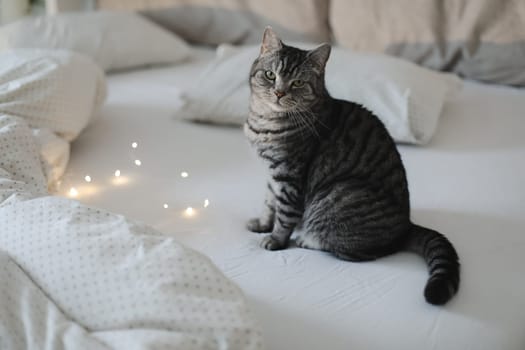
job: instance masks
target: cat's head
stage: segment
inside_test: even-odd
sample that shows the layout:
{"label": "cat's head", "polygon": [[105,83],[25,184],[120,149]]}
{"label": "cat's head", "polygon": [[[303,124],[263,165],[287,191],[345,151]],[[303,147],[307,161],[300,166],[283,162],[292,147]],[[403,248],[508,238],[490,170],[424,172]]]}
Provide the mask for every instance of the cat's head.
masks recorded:
{"label": "cat's head", "polygon": [[325,92],[324,78],[325,66],[330,54],[331,48],[328,44],[324,44],[313,50],[307,51],[285,45],[277,36],[269,26],[264,33],[259,57],[255,61],[252,67],[250,78],[251,91],[253,96],[276,112],[308,110]]}

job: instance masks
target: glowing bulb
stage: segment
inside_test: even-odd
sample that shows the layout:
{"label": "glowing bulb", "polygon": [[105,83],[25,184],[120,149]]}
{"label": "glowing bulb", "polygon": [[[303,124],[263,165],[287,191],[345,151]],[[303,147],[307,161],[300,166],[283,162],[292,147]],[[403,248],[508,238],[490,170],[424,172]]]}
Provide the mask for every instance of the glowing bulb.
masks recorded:
{"label": "glowing bulb", "polygon": [[190,175],[186,172],[184,171],[182,172],[181,173],[181,177],[186,178]]}
{"label": "glowing bulb", "polygon": [[122,174],[121,170],[117,169],[114,173],[114,178],[112,178],[111,183],[114,185],[119,186],[127,184],[131,180],[123,174]]}
{"label": "glowing bulb", "polygon": [[192,207],[188,207],[185,211],[186,215],[191,216],[193,215],[194,211]]}
{"label": "glowing bulb", "polygon": [[72,197],[74,197],[78,196],[78,190],[76,188],[72,187],[71,188],[69,191],[69,195]]}
{"label": "glowing bulb", "polygon": [[169,208],[168,204],[165,204],[163,205],[164,209],[168,209]]}
{"label": "glowing bulb", "polygon": [[88,175],[86,175],[84,179],[85,179],[86,182],[90,183],[92,180],[90,176]]}
{"label": "glowing bulb", "polygon": [[132,142],[131,147],[132,145],[132,148],[136,149],[138,147],[138,143],[136,142]]}
{"label": "glowing bulb", "polygon": [[140,164],[142,164],[140,160],[138,160],[138,159],[134,161],[135,165],[140,166],[142,165]]}
{"label": "glowing bulb", "polygon": [[205,208],[209,206],[209,201],[210,200],[206,199],[204,201],[204,206]]}

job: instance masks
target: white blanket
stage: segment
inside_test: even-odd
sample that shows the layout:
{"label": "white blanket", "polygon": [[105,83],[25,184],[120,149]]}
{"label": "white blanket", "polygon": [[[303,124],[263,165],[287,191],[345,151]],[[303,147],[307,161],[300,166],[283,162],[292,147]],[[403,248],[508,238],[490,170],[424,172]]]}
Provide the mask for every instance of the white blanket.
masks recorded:
{"label": "white blanket", "polygon": [[[42,140],[53,140],[60,135],[72,139],[85,127],[105,94],[100,69],[83,57],[67,53],[25,53],[21,56],[0,56],[0,195],[0,345],[0,349],[139,349],[154,348],[195,349],[260,349],[262,336],[247,307],[241,291],[221,274],[207,258],[146,226],[129,221],[125,217],[82,205],[76,201],[47,195],[46,163],[41,162]],[[24,60],[33,62],[34,74],[28,74],[19,63]],[[37,138],[35,129],[46,129],[43,137]],[[47,148],[50,159],[56,159],[56,154]]]}

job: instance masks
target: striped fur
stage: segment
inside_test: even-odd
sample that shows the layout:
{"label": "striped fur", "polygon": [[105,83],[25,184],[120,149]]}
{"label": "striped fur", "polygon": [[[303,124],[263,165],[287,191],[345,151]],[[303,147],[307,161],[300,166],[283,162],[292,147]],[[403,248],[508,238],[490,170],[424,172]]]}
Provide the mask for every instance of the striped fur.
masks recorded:
{"label": "striped fur", "polygon": [[426,300],[433,304],[444,304],[457,292],[459,285],[459,265],[457,253],[449,241],[440,233],[411,223],[408,188],[404,166],[394,142],[378,118],[361,106],[350,102],[331,98],[324,85],[324,68],[331,49],[327,44],[309,52],[284,45],[268,28],[265,33],[260,55],[253,64],[250,75],[251,94],[249,115],[244,126],[246,136],[269,168],[268,190],[262,215],[248,222],[248,230],[271,233],[263,238],[262,247],[271,250],[286,248],[296,226],[301,223],[304,229],[297,233],[296,244],[301,247],[327,251],[339,258],[351,261],[371,260],[403,250],[411,250],[423,256],[428,266],[430,275],[424,293]]}

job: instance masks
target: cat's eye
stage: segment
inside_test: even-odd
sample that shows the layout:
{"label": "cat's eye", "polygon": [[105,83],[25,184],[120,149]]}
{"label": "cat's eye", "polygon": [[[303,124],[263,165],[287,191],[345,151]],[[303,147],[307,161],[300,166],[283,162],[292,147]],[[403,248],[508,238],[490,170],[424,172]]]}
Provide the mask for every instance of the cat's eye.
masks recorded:
{"label": "cat's eye", "polygon": [[305,82],[302,80],[294,80],[292,84],[293,87],[295,87],[299,88],[303,86],[304,86]]}
{"label": "cat's eye", "polygon": [[266,72],[265,70],[265,75],[267,79],[271,80],[275,80],[276,78],[275,73],[269,70],[267,70]]}

